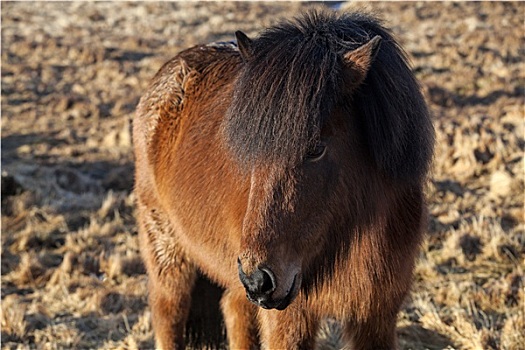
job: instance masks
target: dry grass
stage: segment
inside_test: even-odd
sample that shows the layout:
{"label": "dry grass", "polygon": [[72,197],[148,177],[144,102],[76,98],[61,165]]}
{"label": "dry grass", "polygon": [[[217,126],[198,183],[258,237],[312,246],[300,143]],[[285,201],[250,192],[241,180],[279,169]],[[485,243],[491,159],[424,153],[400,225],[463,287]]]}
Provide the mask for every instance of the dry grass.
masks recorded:
{"label": "dry grass", "polygon": [[[140,257],[133,211],[133,165],[129,127],[133,109],[155,71],[180,48],[214,40],[231,40],[233,31],[241,29],[252,35],[280,17],[288,16],[311,4],[271,3],[41,3],[18,3],[2,3],[2,250],[1,329],[3,349],[60,349],[64,348],[143,349],[153,348],[146,287],[147,279]],[[525,349],[525,324],[524,265],[525,253],[524,168],[524,45],[523,24],[525,5],[514,3],[373,3],[368,6],[384,17],[409,53],[436,120],[437,140],[434,169],[429,185],[430,225],[416,270],[413,292],[398,318],[401,349]],[[329,322],[322,331],[320,348],[337,348],[338,325]]]}

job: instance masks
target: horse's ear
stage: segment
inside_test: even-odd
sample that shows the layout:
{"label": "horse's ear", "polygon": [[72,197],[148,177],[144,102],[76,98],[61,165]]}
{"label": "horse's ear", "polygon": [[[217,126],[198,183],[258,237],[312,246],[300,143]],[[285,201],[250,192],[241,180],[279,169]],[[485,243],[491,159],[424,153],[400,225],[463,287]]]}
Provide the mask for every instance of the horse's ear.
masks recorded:
{"label": "horse's ear", "polygon": [[[355,113],[356,123],[365,136],[366,144],[371,156],[379,170],[394,179],[410,182],[421,181],[426,175],[429,169],[433,153],[434,133],[430,115],[419,85],[409,65],[408,60],[403,51],[387,32],[381,32],[381,38],[388,38],[381,45],[381,51],[378,53],[379,39],[374,39],[349,55],[353,57],[354,64],[369,68],[366,72],[366,82],[352,91],[351,106],[351,113]],[[350,69],[346,69],[345,73],[352,74]]]}
{"label": "horse's ear", "polygon": [[351,84],[355,87],[359,85],[363,82],[372,63],[379,49],[382,39],[379,35],[377,35],[365,44],[343,55],[344,62],[347,68],[349,68],[352,80]]}
{"label": "horse's ear", "polygon": [[241,31],[236,31],[235,34],[239,50],[242,57],[245,61],[250,61],[253,56],[253,43],[251,39],[245,34]]}

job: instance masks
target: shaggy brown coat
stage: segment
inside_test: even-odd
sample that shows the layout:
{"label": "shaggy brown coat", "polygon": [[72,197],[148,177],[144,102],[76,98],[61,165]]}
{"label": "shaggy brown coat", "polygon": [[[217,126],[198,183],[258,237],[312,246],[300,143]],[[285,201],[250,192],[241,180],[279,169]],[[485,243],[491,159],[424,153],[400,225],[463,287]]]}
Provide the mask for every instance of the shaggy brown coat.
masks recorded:
{"label": "shaggy brown coat", "polygon": [[[399,308],[410,288],[413,269],[426,218],[423,188],[432,155],[433,130],[427,108],[405,56],[389,32],[372,17],[358,13],[341,15],[312,11],[297,19],[268,29],[253,41],[238,31],[236,45],[218,44],[199,46],[183,51],[161,68],[138,106],[133,133],[136,161],[136,190],[141,248],[149,276],[149,296],[157,347],[184,349],[184,328],[188,315],[193,284],[199,270],[226,290],[221,301],[230,349],[249,349],[261,342],[266,349],[313,348],[317,326],[324,317],[332,317],[343,323],[345,338],[355,349],[390,349],[396,347],[395,324]],[[252,289],[264,290],[264,298],[255,298]],[[256,276],[265,276],[262,283],[251,282]]]}

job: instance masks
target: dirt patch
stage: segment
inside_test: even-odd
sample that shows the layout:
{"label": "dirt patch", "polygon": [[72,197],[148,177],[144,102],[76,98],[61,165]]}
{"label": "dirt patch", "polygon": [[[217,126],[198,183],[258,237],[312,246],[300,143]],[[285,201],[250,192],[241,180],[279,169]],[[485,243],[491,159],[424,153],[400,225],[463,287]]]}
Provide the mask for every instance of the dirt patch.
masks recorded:
{"label": "dirt patch", "polygon": [[[2,348],[153,348],[153,341],[147,302],[146,276],[140,259],[133,210],[133,158],[131,150],[130,123],[137,102],[156,71],[179,50],[203,42],[233,40],[234,31],[240,29],[250,35],[284,17],[288,17],[314,4],[306,3],[185,3],[98,2],[48,3],[3,2],[2,7],[2,290]],[[523,68],[525,6],[519,2],[373,3],[368,6],[384,18],[409,54],[433,114],[437,133],[435,163],[428,191],[431,220],[416,272],[414,291],[399,316],[400,348],[523,349],[524,309],[523,264],[525,255],[524,186],[524,100],[525,72]],[[328,323],[321,333],[332,334],[324,344],[329,348],[337,345],[338,326]],[[352,5],[341,3],[343,9]]]}

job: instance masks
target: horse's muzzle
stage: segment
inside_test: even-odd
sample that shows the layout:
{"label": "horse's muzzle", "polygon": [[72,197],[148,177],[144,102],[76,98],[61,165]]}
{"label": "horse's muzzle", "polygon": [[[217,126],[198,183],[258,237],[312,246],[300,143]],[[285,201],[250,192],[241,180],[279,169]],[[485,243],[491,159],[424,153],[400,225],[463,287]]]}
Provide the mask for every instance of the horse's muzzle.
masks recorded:
{"label": "horse's muzzle", "polygon": [[295,295],[297,275],[294,279],[292,286],[283,298],[274,299],[272,296],[277,287],[277,282],[275,276],[271,270],[265,267],[256,268],[249,276],[245,274],[242,268],[240,260],[239,259],[238,264],[239,277],[246,291],[246,295],[249,301],[265,309],[274,309],[283,310],[290,304]]}

